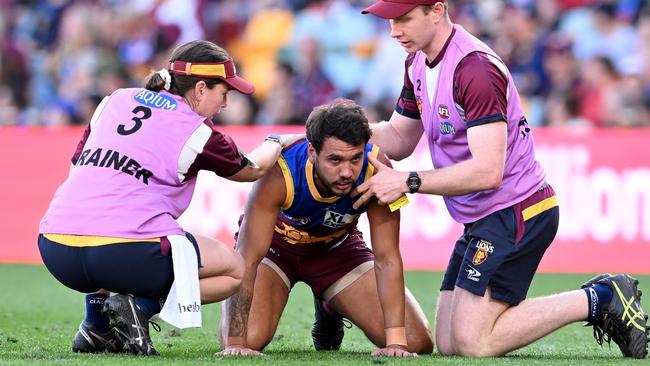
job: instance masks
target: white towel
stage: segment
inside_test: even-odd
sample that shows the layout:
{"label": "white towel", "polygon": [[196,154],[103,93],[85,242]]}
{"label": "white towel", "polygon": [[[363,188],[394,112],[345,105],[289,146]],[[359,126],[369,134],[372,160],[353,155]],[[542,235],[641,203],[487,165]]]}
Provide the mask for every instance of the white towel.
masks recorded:
{"label": "white towel", "polygon": [[166,322],[179,328],[202,327],[201,303],[198,270],[198,262],[196,252],[192,243],[187,237],[179,235],[171,235],[167,237],[171,244],[171,250],[173,261],[174,281],[160,314],[159,317]]}

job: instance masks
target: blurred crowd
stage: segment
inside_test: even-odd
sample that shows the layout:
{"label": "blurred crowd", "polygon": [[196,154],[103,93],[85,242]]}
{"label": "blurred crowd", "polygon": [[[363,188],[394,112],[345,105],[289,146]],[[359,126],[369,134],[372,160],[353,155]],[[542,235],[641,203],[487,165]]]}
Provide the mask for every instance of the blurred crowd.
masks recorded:
{"label": "blurred crowd", "polygon": [[[226,48],[237,62],[238,71],[256,84],[257,91],[252,97],[230,92],[227,108],[215,118],[218,123],[228,125],[302,124],[313,107],[340,96],[354,99],[364,106],[373,121],[388,119],[403,85],[405,52],[389,35],[389,22],[359,12],[370,0],[0,0],[0,125],[46,126],[87,123],[100,100],[117,88],[141,86],[147,74],[164,66],[173,46],[195,39],[208,39]],[[650,126],[650,0],[449,0],[451,18],[494,48],[510,69],[524,102],[529,122],[534,125],[589,127],[629,127]]]}

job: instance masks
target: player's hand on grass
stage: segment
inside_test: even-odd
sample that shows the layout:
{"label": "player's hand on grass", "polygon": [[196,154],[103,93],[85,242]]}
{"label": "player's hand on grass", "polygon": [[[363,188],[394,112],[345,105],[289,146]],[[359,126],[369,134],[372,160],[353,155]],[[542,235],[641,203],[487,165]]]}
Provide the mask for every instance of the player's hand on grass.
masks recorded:
{"label": "player's hand on grass", "polygon": [[403,346],[397,345],[390,345],[384,348],[377,349],[371,353],[372,356],[377,357],[382,357],[380,356],[389,357],[418,357],[417,353],[412,353],[407,351]]}
{"label": "player's hand on grass", "polygon": [[243,346],[236,345],[232,346],[228,346],[223,350],[216,355],[229,356],[260,356],[264,354],[260,352]]}

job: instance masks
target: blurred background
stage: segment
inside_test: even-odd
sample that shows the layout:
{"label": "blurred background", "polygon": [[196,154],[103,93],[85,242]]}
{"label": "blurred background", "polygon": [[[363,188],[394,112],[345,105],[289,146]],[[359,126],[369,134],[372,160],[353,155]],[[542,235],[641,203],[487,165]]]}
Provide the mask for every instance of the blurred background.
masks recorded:
{"label": "blurred background", "polygon": [[[220,130],[232,136],[243,151],[249,151],[260,143],[268,133],[304,132],[304,121],[312,108],[340,96],[354,99],[366,109],[372,122],[389,118],[403,85],[405,52],[389,35],[389,22],[359,12],[372,0],[77,0],[0,1],[0,232],[0,263],[41,263],[35,241],[39,223],[57,187],[66,179],[72,153],[98,102],[117,88],[142,86],[146,75],[165,66],[174,46],[195,39],[208,39],[226,48],[234,56],[239,72],[256,84],[257,91],[252,97],[230,92],[227,106],[216,118]],[[490,44],[509,67],[524,102],[527,118],[533,129],[537,157],[559,197],[562,214],[558,234],[539,269],[548,272],[626,272],[650,274],[650,144],[650,47],[650,0],[449,0],[451,19]],[[400,246],[406,269],[443,270],[462,226],[452,221],[440,196],[412,195],[410,204],[401,209]],[[201,174],[190,207],[178,220],[190,232],[213,236],[230,245],[251,185],[227,181],[210,174]],[[431,169],[431,162],[427,145],[422,141],[412,156],[393,165],[401,171]],[[361,219],[360,228],[367,233],[367,221]]]}
{"label": "blurred background", "polygon": [[[51,126],[86,124],[100,99],[119,87],[142,86],[145,75],[163,66],[175,45],[199,38],[211,40],[224,47],[233,55],[240,73],[254,82],[258,90],[252,98],[233,92],[229,97],[229,107],[216,119],[220,125],[269,125],[302,124],[311,109],[338,96],[353,98],[365,107],[373,120],[387,119],[392,111],[403,81],[405,52],[389,36],[388,22],[359,12],[371,0],[98,0],[40,0],[22,1],[0,0],[0,125]],[[488,43],[508,65],[524,101],[529,122],[536,126],[565,126],[571,128],[650,127],[650,5],[648,0],[450,0],[451,19]]]}

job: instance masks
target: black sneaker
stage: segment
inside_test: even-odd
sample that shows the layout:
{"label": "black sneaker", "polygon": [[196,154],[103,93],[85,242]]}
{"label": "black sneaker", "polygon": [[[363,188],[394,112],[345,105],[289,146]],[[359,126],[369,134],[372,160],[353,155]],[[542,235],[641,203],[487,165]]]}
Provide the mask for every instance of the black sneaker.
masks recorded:
{"label": "black sneaker", "polygon": [[596,341],[602,346],[603,342],[609,343],[612,339],[619,347],[625,357],[640,358],[646,358],[648,351],[648,336],[650,329],[647,325],[648,314],[647,316],[641,307],[641,293],[637,287],[639,281],[628,275],[600,275],[593,279],[595,284],[604,284],[610,286],[613,292],[612,301],[604,306],[602,320],[593,325]]}
{"label": "black sneaker", "polygon": [[607,278],[612,276],[611,274],[607,273],[603,274],[600,274],[595,276],[586,282],[582,284],[580,288],[583,289],[589,287],[590,287],[596,284],[602,279]]}
{"label": "black sneaker", "polygon": [[111,331],[103,333],[98,331],[93,325],[82,322],[79,327],[79,329],[74,338],[72,344],[72,351],[80,353],[96,353],[105,352],[116,353],[123,352],[123,342]]}
{"label": "black sneaker", "polygon": [[109,323],[115,334],[124,344],[124,350],[129,353],[136,355],[143,355],[150,356],[159,354],[153,347],[149,332],[148,320],[142,312],[136,306],[132,295],[124,294],[118,294],[106,300],[102,311],[108,315],[109,319]]}
{"label": "black sneaker", "polygon": [[344,336],[344,330],[343,317],[330,314],[323,309],[322,306],[321,300],[314,298],[315,316],[315,320],[312,327],[311,333],[314,346],[317,351],[328,350],[339,350]]}

